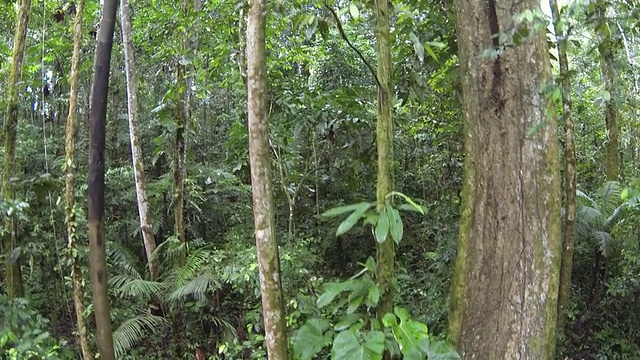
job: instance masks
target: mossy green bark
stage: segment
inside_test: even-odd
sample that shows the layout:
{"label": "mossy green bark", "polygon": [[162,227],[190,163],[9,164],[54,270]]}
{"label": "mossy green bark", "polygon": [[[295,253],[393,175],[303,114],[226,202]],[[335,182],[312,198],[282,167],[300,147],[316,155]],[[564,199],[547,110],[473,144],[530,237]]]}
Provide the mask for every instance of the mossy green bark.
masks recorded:
{"label": "mossy green bark", "polygon": [[495,35],[514,27],[513,14],[540,6],[536,0],[496,2],[455,0],[464,101],[465,165],[459,240],[451,293],[450,331],[461,358],[494,359],[552,359],[554,354],[561,239],[559,163],[555,119],[552,102],[543,91],[551,81],[550,66],[544,34],[540,32],[521,44],[504,48],[496,58],[478,56],[485,50],[500,45]]}
{"label": "mossy green bark", "polygon": [[[2,182],[3,194],[5,201],[15,200],[15,195],[11,178],[16,175],[16,137],[18,121],[18,93],[24,59],[26,35],[31,5],[31,0],[22,0],[19,7],[14,38],[12,60],[7,86],[7,110],[4,123],[4,152]],[[5,223],[5,231],[2,244],[2,253],[7,256],[4,279],[7,293],[9,299],[25,296],[20,267],[20,259],[12,256],[14,251],[19,245],[16,220],[10,216]]]}
{"label": "mossy green bark", "polygon": [[575,148],[574,137],[574,125],[572,117],[571,87],[567,51],[568,43],[566,34],[562,24],[557,0],[550,0],[550,5],[557,42],[560,84],[562,91],[562,117],[564,121],[565,138],[564,151],[564,162],[565,166],[564,179],[564,186],[565,214],[564,219],[560,277],[559,282],[557,332],[558,338],[562,338],[566,321],[570,295],[575,231],[576,203],[576,189],[577,185]]}
{"label": "mossy green bark", "polygon": [[606,102],[604,114],[608,138],[605,144],[605,173],[608,181],[618,181],[620,173],[619,134],[617,122],[617,108],[615,103],[617,95],[615,80],[616,76],[614,68],[614,42],[611,29],[607,20],[607,2],[601,0],[597,0],[596,11],[598,30],[598,36],[599,40],[598,49],[600,55],[601,75],[605,90],[609,93],[610,97]]}
{"label": "mossy green bark", "polygon": [[[377,184],[376,193],[378,213],[386,206],[386,197],[392,190],[393,134],[393,128],[391,112],[391,67],[390,44],[390,20],[388,2],[384,0],[376,0],[374,9],[376,24],[376,39],[378,94],[376,144],[377,142]],[[377,269],[376,278],[381,294],[377,310],[377,316],[380,321],[386,313],[392,312],[393,306],[393,287],[395,251],[393,239],[387,237],[386,241],[377,244]]]}

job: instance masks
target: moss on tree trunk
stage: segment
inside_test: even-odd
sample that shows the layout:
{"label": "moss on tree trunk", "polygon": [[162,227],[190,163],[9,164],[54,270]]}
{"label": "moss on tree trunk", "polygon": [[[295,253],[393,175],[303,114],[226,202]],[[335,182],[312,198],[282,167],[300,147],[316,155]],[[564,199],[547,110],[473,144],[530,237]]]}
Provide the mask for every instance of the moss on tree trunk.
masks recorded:
{"label": "moss on tree trunk", "polygon": [[495,2],[455,0],[464,101],[465,167],[459,240],[452,289],[450,321],[450,330],[461,358],[494,359],[552,359],[554,354],[560,257],[560,198],[559,167],[555,120],[551,115],[552,105],[542,92],[550,80],[550,65],[543,31],[536,34],[519,45],[506,47],[495,59],[480,55],[483,51],[500,45],[495,34],[514,28],[513,15],[540,6],[536,0]]}

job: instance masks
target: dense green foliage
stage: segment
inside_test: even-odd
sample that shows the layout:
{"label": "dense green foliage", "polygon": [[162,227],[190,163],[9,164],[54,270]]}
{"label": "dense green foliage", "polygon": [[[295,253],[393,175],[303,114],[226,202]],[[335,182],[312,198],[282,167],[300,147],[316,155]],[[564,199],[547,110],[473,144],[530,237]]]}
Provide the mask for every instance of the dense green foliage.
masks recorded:
{"label": "dense green foliage", "polygon": [[[267,29],[270,139],[282,277],[291,347],[296,358],[377,359],[385,348],[408,358],[455,358],[446,345],[447,311],[460,209],[463,134],[455,22],[450,0],[393,2],[392,33],[394,148],[394,189],[414,200],[420,211],[401,211],[401,198],[386,210],[383,226],[378,215],[360,221],[375,197],[376,159],[376,83],[368,64],[375,64],[374,27],[368,1],[335,3],[344,33],[363,59],[346,43],[323,2],[299,0],[289,2],[270,2]],[[177,1],[136,0],[133,4],[133,38],[139,78],[140,132],[160,271],[154,280],[149,279],[139,224],[128,137],[125,80],[120,29],[116,24],[107,119],[105,232],[115,349],[121,359],[196,359],[201,353],[212,359],[266,359],[252,217],[246,122],[246,95],[241,68],[239,17],[244,1],[202,1],[200,10],[183,13]],[[572,293],[565,338],[559,341],[562,358],[640,358],[640,154],[638,109],[640,78],[638,4],[631,0],[601,1],[609,5],[608,22],[602,25],[590,17],[590,1],[582,0],[564,9],[563,16],[570,26],[570,67],[572,74],[578,177],[578,212]],[[33,1],[20,97],[15,184],[16,203],[0,202],[1,217],[16,217],[22,247],[1,260],[21,262],[27,301],[0,299],[0,358],[78,359],[69,262],[64,225],[64,126],[68,103],[73,1]],[[88,2],[85,11],[85,34],[81,57],[76,166],[77,236],[85,281],[89,285],[86,211],[89,100],[99,2]],[[187,64],[192,82],[191,115],[187,129],[186,243],[175,237],[172,210],[174,112],[177,100],[176,67]],[[606,26],[614,37],[621,174],[620,182],[604,182],[604,145],[608,140],[603,114],[605,102],[611,97],[601,83],[596,28]],[[383,237],[396,242],[395,310],[380,323],[370,327],[377,300],[375,280],[375,242]],[[0,78],[7,79],[15,14],[13,2],[0,2]],[[328,210],[364,202],[369,206],[344,226],[348,213],[321,216]],[[197,39],[197,51],[181,53],[182,38]],[[84,298],[90,332],[95,326],[89,292]],[[6,109],[6,99],[0,95],[0,109]]]}

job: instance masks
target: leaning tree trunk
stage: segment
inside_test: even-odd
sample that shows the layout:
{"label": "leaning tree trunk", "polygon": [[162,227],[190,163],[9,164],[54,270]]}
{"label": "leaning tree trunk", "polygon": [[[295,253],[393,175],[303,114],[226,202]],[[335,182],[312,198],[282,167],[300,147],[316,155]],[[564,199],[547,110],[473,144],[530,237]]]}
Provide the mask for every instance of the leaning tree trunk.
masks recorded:
{"label": "leaning tree trunk", "polygon": [[[390,44],[390,28],[388,0],[375,0],[376,37],[378,94],[376,139],[378,156],[377,163],[377,187],[376,191],[377,205],[377,211],[381,212],[385,207],[387,196],[392,190],[392,178],[391,173],[393,146],[393,134],[391,112],[391,67]],[[377,243],[377,261],[376,276],[381,295],[377,310],[377,317],[380,322],[385,314],[392,312],[393,308],[393,291],[392,282],[394,275],[394,241],[388,237],[383,243]]]}
{"label": "leaning tree trunk", "polygon": [[[464,104],[465,148],[465,173],[462,197],[462,210],[451,298],[450,331],[461,358],[494,359],[552,359],[554,354],[561,241],[559,168],[555,118],[550,98],[541,91],[550,81],[550,66],[544,32],[533,33],[519,45],[499,43],[499,34],[514,28],[513,14],[540,7],[538,0],[504,0],[498,7],[495,1],[473,0],[455,0]],[[491,47],[499,51],[495,57],[480,55]]]}
{"label": "leaning tree trunk", "polygon": [[75,213],[74,182],[75,170],[74,161],[76,130],[78,90],[78,74],[80,54],[80,50],[82,43],[82,28],[84,0],[79,0],[76,5],[76,15],[74,23],[74,45],[71,62],[69,110],[66,126],[65,169],[65,218],[67,229],[69,255],[71,259],[71,276],[77,329],[83,360],[93,360],[93,355],[89,344],[84,316],[85,307],[83,302],[84,294],[84,288],[82,279],[81,264],[77,250],[76,233],[77,225]]}
{"label": "leaning tree trunk", "polygon": [[268,138],[266,60],[265,27],[266,9],[263,0],[251,0],[247,29],[247,40],[248,112],[249,144],[256,246],[258,257],[266,347],[269,359],[274,360],[288,360],[288,348],[286,332],[284,302],[280,276],[280,266],[275,223],[275,209],[273,197],[273,186],[270,171],[270,162]]}
{"label": "leaning tree trunk", "polygon": [[[25,52],[25,41],[31,5],[31,0],[22,0],[16,21],[16,27],[13,46],[12,62],[7,83],[7,110],[4,125],[4,153],[2,181],[4,201],[13,201],[15,196],[11,178],[16,174],[16,138],[18,118],[18,95]],[[18,247],[17,225],[14,216],[8,216],[5,225],[6,234],[3,235],[2,251],[7,257],[4,277],[7,294],[10,299],[24,296],[24,290],[21,273],[19,258],[13,254]]]}
{"label": "leaning tree trunk", "polygon": [[137,91],[137,81],[134,52],[131,36],[131,12],[128,0],[121,0],[121,22],[124,50],[127,86],[128,102],[129,126],[132,158],[140,224],[148,265],[151,280],[154,280],[157,274],[157,265],[153,258],[153,254],[156,248],[156,241],[150,219],[149,203],[146,191],[145,171],[144,169],[142,149],[138,135],[138,114]]}
{"label": "leaning tree trunk", "polygon": [[88,183],[88,216],[91,276],[96,326],[96,338],[101,359],[115,360],[109,305],[104,230],[104,177],[106,105],[108,96],[110,63],[117,6],[117,0],[104,0],[103,12],[98,33],[97,40],[90,117],[90,154]]}
{"label": "leaning tree trunk", "polygon": [[564,227],[561,257],[561,266],[559,283],[557,331],[559,336],[563,334],[567,316],[567,308],[569,304],[575,232],[576,202],[576,161],[574,137],[574,125],[572,117],[571,92],[571,86],[568,62],[567,49],[568,43],[567,38],[568,34],[563,27],[557,0],[550,0],[550,6],[553,19],[555,36],[557,42],[560,84],[562,91],[562,115],[564,119],[565,136],[564,157],[565,170],[564,179],[565,208]]}

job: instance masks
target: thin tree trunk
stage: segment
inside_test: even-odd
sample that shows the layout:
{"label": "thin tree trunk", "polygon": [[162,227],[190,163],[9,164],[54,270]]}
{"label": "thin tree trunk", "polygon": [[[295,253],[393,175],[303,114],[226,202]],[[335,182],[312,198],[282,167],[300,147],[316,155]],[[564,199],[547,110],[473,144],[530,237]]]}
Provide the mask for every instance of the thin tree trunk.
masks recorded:
{"label": "thin tree trunk", "polygon": [[[600,0],[596,4],[597,27],[598,25],[597,34],[599,38],[598,50],[600,55],[601,74],[605,89],[609,94],[609,98],[606,102],[604,116],[608,136],[605,146],[605,174],[608,181],[618,181],[620,176],[620,160],[617,118],[617,108],[615,103],[617,96],[615,81],[614,59],[613,52],[614,44],[610,27],[606,19],[607,2]],[[599,302],[604,290],[604,279],[606,271],[604,258],[602,253],[596,245],[594,253],[594,264],[593,275],[594,283],[593,296],[592,300],[595,305]]]}
{"label": "thin tree trunk", "polygon": [[104,231],[104,175],[106,111],[109,83],[110,64],[117,7],[117,0],[104,0],[103,12],[97,37],[97,42],[91,105],[90,123],[90,152],[88,184],[88,216],[91,276],[96,326],[96,338],[101,359],[110,360],[115,360],[111,322],[110,318]]}
{"label": "thin tree trunk", "polygon": [[[534,33],[521,44],[503,47],[497,35],[514,28],[513,14],[540,8],[537,0],[505,0],[500,2],[480,0],[455,0],[464,103],[465,169],[459,237],[450,304],[450,332],[461,358],[492,359],[553,359],[555,349],[558,287],[561,256],[560,177],[555,117],[549,114],[554,108],[550,98],[541,91],[551,78],[548,51],[544,31]],[[501,50],[494,58],[479,55],[491,48]]]}
{"label": "thin tree trunk", "polygon": [[606,19],[607,6],[605,1],[599,0],[596,9],[598,20],[598,35],[600,39],[598,46],[598,50],[600,55],[601,75],[605,90],[609,93],[610,97],[606,102],[605,109],[605,121],[608,137],[605,147],[605,172],[608,181],[618,181],[620,173],[620,162],[617,118],[616,95],[614,60],[613,49],[614,45],[610,27]]}
{"label": "thin tree trunk", "polygon": [[[15,196],[11,178],[16,174],[16,138],[18,119],[18,101],[19,85],[22,73],[22,68],[24,60],[26,35],[31,5],[31,0],[21,0],[16,23],[16,27],[13,46],[12,62],[7,83],[7,111],[4,124],[4,155],[2,181],[4,201],[13,201]],[[19,257],[14,256],[14,252],[19,247],[16,221],[13,216],[9,216],[5,226],[6,233],[3,237],[2,251],[8,258],[5,268],[5,285],[9,299],[18,298],[24,296],[24,290],[21,273]]]}
{"label": "thin tree trunk", "polygon": [[87,330],[84,317],[85,306],[83,302],[84,294],[81,266],[77,253],[76,231],[77,227],[75,212],[74,183],[75,170],[74,161],[76,130],[78,90],[78,74],[80,54],[80,49],[82,45],[82,28],[84,0],[79,0],[76,5],[76,15],[74,23],[74,45],[71,62],[69,111],[66,126],[65,169],[65,216],[67,231],[69,254],[71,258],[71,273],[74,305],[76,317],[76,323],[83,360],[93,360],[93,355],[87,337]]}
{"label": "thin tree trunk", "polygon": [[557,0],[549,0],[553,19],[555,36],[557,42],[560,84],[562,91],[562,103],[565,132],[564,162],[565,168],[565,213],[559,289],[558,296],[558,309],[557,330],[560,339],[563,335],[567,317],[567,308],[569,304],[575,231],[576,203],[576,161],[574,137],[574,125],[572,117],[571,92],[571,86],[568,62],[567,49],[568,43],[567,39],[568,35],[562,27],[560,13]]}
{"label": "thin tree trunk", "polygon": [[[391,67],[390,44],[390,20],[388,4],[388,0],[375,0],[376,36],[378,95],[377,118],[377,129],[376,133],[378,158],[377,163],[378,168],[377,175],[377,212],[382,211],[386,204],[387,195],[392,191],[392,174],[391,170],[393,153],[393,131],[391,113]],[[377,318],[381,321],[383,316],[393,311],[393,291],[392,282],[394,275],[394,259],[395,255],[394,242],[391,238],[387,238],[383,243],[377,243],[377,272],[376,276],[381,295],[377,310]]]}
{"label": "thin tree trunk", "polygon": [[[189,116],[188,95],[187,70],[186,66],[182,61],[178,61],[177,68],[177,75],[176,111],[175,115],[176,129],[174,148],[173,178],[174,182],[173,204],[174,220],[174,228],[175,234],[182,243],[186,242],[185,223],[184,217],[186,166],[186,133]],[[186,34],[184,34],[182,39],[183,45],[183,54],[186,55],[188,50]],[[182,7],[183,12],[187,14],[189,10],[189,0],[183,0]]]}
{"label": "thin tree trunk", "polygon": [[134,52],[131,36],[131,11],[128,0],[121,0],[121,23],[123,39],[127,86],[128,101],[129,127],[132,158],[140,223],[148,264],[150,279],[155,280],[157,273],[157,265],[155,261],[152,261],[152,256],[156,248],[156,241],[150,221],[149,203],[146,191],[146,178],[143,161],[143,156],[142,149],[138,135],[138,115],[137,92],[137,81]]}
{"label": "thin tree trunk", "polygon": [[248,113],[250,158],[256,245],[258,257],[266,346],[269,360],[288,360],[288,346],[286,333],[284,301],[280,277],[280,265],[275,223],[275,209],[273,197],[273,186],[270,170],[270,162],[268,136],[266,59],[265,26],[266,9],[263,0],[251,0],[247,29]]}

